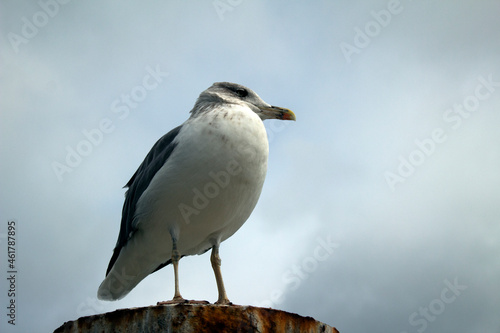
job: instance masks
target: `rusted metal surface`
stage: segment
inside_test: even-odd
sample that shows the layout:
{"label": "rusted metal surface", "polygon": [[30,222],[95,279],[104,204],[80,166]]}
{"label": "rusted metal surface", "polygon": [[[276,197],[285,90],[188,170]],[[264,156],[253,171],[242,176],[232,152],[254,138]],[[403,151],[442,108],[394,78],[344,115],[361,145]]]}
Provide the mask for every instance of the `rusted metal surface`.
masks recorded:
{"label": "rusted metal surface", "polygon": [[215,332],[219,333],[232,332],[250,332],[269,333],[273,332],[286,333],[338,333],[337,329],[317,321],[310,317],[304,317],[291,313],[274,309],[232,305],[226,306],[189,304],[179,304],[175,305],[162,305],[139,308],[122,309],[107,313],[80,318],[74,321],[66,322],[53,333],[81,333],[128,332],[132,333],[147,332],[183,333],[204,332]]}

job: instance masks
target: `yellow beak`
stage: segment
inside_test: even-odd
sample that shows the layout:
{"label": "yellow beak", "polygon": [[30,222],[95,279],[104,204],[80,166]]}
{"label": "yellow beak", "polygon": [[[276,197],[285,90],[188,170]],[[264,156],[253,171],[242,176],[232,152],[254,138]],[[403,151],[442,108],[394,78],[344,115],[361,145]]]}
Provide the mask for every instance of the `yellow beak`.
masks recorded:
{"label": "yellow beak", "polygon": [[266,118],[270,119],[291,120],[295,121],[296,120],[296,116],[295,115],[291,110],[284,108],[273,106],[269,106],[271,107],[259,107],[266,116]]}

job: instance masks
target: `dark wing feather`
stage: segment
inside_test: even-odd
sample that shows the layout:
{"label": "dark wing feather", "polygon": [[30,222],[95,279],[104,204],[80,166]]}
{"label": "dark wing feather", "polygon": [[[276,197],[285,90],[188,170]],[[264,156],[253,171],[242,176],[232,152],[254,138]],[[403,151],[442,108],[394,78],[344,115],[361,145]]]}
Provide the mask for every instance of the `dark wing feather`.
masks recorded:
{"label": "dark wing feather", "polygon": [[182,126],[178,126],[158,140],[147,155],[142,163],[129,181],[125,186],[129,188],[126,193],[124,205],[122,211],[122,217],[120,230],[117,242],[111,259],[107,268],[106,275],[109,273],[118,257],[121,250],[135,231],[132,223],[135,215],[136,205],[143,192],[146,190],[154,176],[165,163],[177,145],[173,141],[180,131]]}

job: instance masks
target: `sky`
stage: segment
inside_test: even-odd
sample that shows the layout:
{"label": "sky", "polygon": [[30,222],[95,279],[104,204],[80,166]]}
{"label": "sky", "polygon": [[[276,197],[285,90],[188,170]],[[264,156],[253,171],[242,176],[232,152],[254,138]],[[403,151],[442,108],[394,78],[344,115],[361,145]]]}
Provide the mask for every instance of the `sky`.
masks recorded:
{"label": "sky", "polygon": [[[124,299],[114,302],[98,301],[96,296],[118,235],[125,185],[157,139],[186,120],[198,94],[217,81],[239,82],[257,92],[267,103],[294,110],[297,122],[266,121],[270,145],[268,173],[258,205],[244,226],[221,246],[222,270],[229,299],[236,304],[270,307],[313,317],[344,332],[402,333],[425,332],[500,332],[500,130],[500,30],[498,1],[421,1],[401,0],[343,1],[120,1],[93,1],[42,0],[0,2],[0,154],[1,332],[49,332],[69,320],[122,308],[153,305],[173,297],[173,271],[171,265],[147,277]],[[184,298],[215,301],[218,294],[208,254],[183,258],[180,263],[180,287]]]}

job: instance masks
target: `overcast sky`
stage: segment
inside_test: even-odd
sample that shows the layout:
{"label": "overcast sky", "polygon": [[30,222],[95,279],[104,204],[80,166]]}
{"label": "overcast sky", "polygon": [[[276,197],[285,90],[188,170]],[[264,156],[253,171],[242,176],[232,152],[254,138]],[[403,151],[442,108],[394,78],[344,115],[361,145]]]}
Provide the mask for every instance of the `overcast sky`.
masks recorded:
{"label": "overcast sky", "polygon": [[[222,270],[230,300],[237,304],[271,307],[313,317],[346,332],[398,333],[429,332],[500,332],[500,45],[499,1],[421,1],[401,0],[289,2],[281,1],[84,1],[1,1],[0,198],[1,332],[46,332],[78,317],[130,307],[148,306],[173,297],[173,272],[170,266],[146,278],[122,301],[102,302],[95,299],[118,235],[125,185],[157,139],[187,119],[198,94],[216,81],[232,81],[248,86],[270,104],[293,109],[297,122],[266,121],[270,140],[269,170],[261,198],[249,220],[236,234],[221,245]],[[217,291],[208,254],[180,260],[180,290],[185,298],[216,301]],[[16,326],[8,325],[7,230],[9,221],[16,222]]]}

